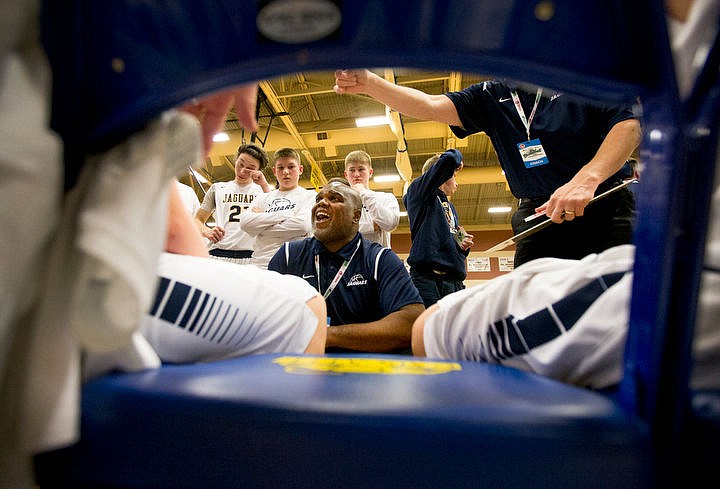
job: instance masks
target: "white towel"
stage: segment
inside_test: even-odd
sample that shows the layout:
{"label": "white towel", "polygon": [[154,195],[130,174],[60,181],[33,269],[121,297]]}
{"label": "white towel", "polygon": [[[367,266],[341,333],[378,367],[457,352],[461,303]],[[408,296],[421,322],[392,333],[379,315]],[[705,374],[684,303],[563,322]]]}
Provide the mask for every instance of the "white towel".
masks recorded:
{"label": "white towel", "polygon": [[127,345],[133,332],[137,329],[143,314],[150,306],[156,284],[157,258],[164,248],[166,233],[169,183],[190,164],[196,164],[201,159],[201,144],[197,137],[198,123],[194,117],[178,111],[170,111],[122,144],[101,155],[90,159],[89,164],[96,167],[93,183],[88,189],[78,223],[77,247],[86,255],[79,271],[79,280],[73,300],[75,306],[71,317],[72,325],[83,345],[92,351],[109,351]]}
{"label": "white towel", "polygon": [[0,258],[0,487],[21,489],[33,487],[30,452],[22,449],[21,426],[25,408],[22,395],[23,389],[37,387],[24,385],[27,367],[31,359],[27,353],[33,331],[30,316],[39,299],[50,244],[60,220],[62,188],[62,150],[59,138],[48,129],[50,70],[39,42],[37,19],[39,2],[32,0],[3,0],[0,4],[0,148]]}
{"label": "white towel", "polygon": [[87,352],[83,364],[83,378],[87,380],[104,374],[113,371],[131,372],[143,370],[151,368],[158,368],[161,364],[161,360],[156,352],[144,336],[140,332],[136,332],[131,335],[130,342],[125,346],[109,352]]}
{"label": "white towel", "polygon": [[81,343],[90,356],[96,352],[106,352],[104,363],[95,362],[93,373],[97,375],[114,368],[137,369],[158,367],[160,363],[155,352],[135,336],[143,312],[149,307],[156,285],[156,264],[164,243],[167,223],[168,191],[172,178],[190,163],[200,161],[201,138],[199,125],[193,116],[171,110],[108,152],[89,159],[78,184],[68,196],[60,229],[49,262],[45,292],[37,311],[28,348],[23,356],[28,363],[23,382],[20,435],[22,448],[32,453],[72,443],[78,436]]}

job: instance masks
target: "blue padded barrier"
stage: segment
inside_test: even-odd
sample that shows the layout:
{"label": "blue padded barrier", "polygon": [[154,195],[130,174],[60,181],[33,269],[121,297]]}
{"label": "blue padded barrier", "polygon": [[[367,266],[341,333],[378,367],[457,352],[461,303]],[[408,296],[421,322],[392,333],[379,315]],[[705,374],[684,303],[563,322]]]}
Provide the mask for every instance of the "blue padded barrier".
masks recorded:
{"label": "blue padded barrier", "polygon": [[649,438],[646,426],[602,395],[508,368],[474,363],[426,362],[410,357],[383,355],[330,355],[323,357],[276,355],[254,356],[209,364],[173,366],[137,374],[110,375],[90,382],[83,391],[83,439],[62,462],[63,475],[40,481],[41,487],[194,488],[406,487],[411,488],[522,488],[531,480],[534,487],[652,487]]}
{"label": "blue padded barrier", "polygon": [[[337,5],[341,23],[325,37],[297,42],[272,41],[258,29],[258,12],[273,1],[193,0],[136,1],[46,0],[43,5],[43,36],[54,74],[53,125],[65,142],[69,186],[87,154],[115,144],[162,112],[192,97],[242,82],[294,71],[359,66],[400,66],[451,69],[526,80],[584,97],[611,102],[643,99],[645,137],[640,158],[646,166],[638,194],[639,217],[635,237],[638,250],[625,371],[616,405],[594,393],[486,366],[463,366],[463,375],[477,376],[490,385],[476,385],[464,378],[451,393],[425,379],[418,392],[442,394],[441,406],[421,414],[410,405],[399,404],[385,377],[373,375],[363,380],[387,395],[387,409],[396,408],[395,416],[358,411],[354,426],[349,411],[326,412],[334,436],[304,421],[302,405],[314,410],[314,390],[304,381],[308,399],[279,410],[272,395],[246,413],[258,424],[234,424],[235,430],[221,429],[224,420],[218,420],[203,448],[225,462],[223,450],[248,438],[262,447],[267,433],[275,449],[285,444],[288,463],[263,463],[245,446],[253,463],[243,466],[260,485],[278,464],[302,480],[314,472],[345,471],[360,483],[401,485],[406,479],[380,458],[378,469],[359,470],[344,459],[369,460],[380,453],[410,473],[404,459],[417,461],[411,466],[437,487],[463,487],[469,470],[478,470],[476,481],[492,480],[496,487],[565,486],[586,487],[585,482],[610,480],[626,488],[649,483],[647,457],[651,455],[657,483],[680,488],[705,447],[717,446],[717,431],[695,446],[697,420],[711,424],[717,413],[702,418],[692,406],[687,379],[709,192],[716,154],[718,110],[712,82],[700,96],[707,103],[693,110],[681,106],[677,96],[661,0],[516,1],[476,0],[387,0],[306,2]],[[157,373],[100,379],[85,389],[83,439],[76,449],[62,452],[71,461],[64,467],[80,478],[109,476],[98,485],[128,482],[127,487],[168,487],[180,484],[174,471],[158,465],[133,475],[120,475],[127,452],[164,460],[179,469],[192,462],[195,450],[169,442],[129,448],[131,434],[115,425],[124,419],[140,422],[145,405],[134,404],[144,384],[161,398],[162,388],[147,379],[180,376],[176,385],[193,386],[215,366],[166,367]],[[205,400],[216,409],[215,398],[192,397],[168,414],[160,410],[143,422],[170,426],[176,438],[198,439],[193,411],[202,411]],[[614,454],[604,454],[608,440],[596,436],[607,427],[624,448],[623,484],[601,459],[622,463]],[[243,377],[256,358],[222,364],[234,372],[218,373],[218,378]],[[510,425],[493,398],[497,383],[504,385],[503,398],[517,417]],[[451,468],[440,480],[433,469],[434,455]],[[230,402],[244,408],[254,401],[252,389]],[[535,457],[538,464],[512,468],[517,452],[524,461]],[[443,445],[442,429],[452,426],[453,445]],[[370,448],[370,439],[385,433],[397,434]],[[431,441],[433,456],[426,452],[416,431]],[[537,15],[540,4],[552,7],[552,16]],[[274,429],[277,423],[295,435],[283,437]],[[217,464],[206,472],[232,476]],[[107,445],[107,436],[117,437],[118,451]],[[262,392],[284,377],[273,374]],[[561,411],[557,402],[568,400],[574,408]],[[509,428],[510,438],[491,437]],[[144,438],[138,434],[131,442],[141,445]],[[566,462],[563,474],[555,456]],[[442,415],[453,412],[455,425]],[[647,432],[654,446],[646,450]],[[468,432],[453,431],[468,424]],[[51,480],[53,469],[43,473]]]}
{"label": "blue padded barrier", "polygon": [[652,417],[659,382],[655,375],[662,360],[663,323],[668,307],[676,247],[674,239],[679,220],[678,185],[679,108],[661,0],[549,1],[554,13],[548,20],[537,15],[538,0],[505,2],[465,0],[442,1],[412,0],[340,2],[320,0],[340,8],[340,27],[326,37],[309,42],[285,43],[268,40],[258,29],[259,7],[273,2],[171,0],[144,2],[113,0],[108,2],[44,0],[43,37],[54,73],[53,126],[64,139],[69,185],[86,155],[120,141],[163,111],[199,95],[231,85],[290,71],[359,66],[412,66],[482,72],[530,81],[596,100],[612,102],[643,99],[647,134],[662,134],[660,138],[646,138],[644,183],[639,199],[638,245],[644,249],[639,261],[636,288],[643,300],[633,303],[633,329],[629,343],[628,373],[621,400],[628,408]]}
{"label": "blue padded barrier", "polygon": [[[489,73],[546,84],[562,90],[600,100],[629,101],[642,91],[659,89],[662,82],[658,69],[663,66],[663,53],[653,49],[653,35],[640,28],[659,10],[656,2],[554,0],[552,19],[539,21],[535,13],[537,1],[418,0],[324,1],[310,3],[338,4],[341,26],[327,37],[310,42],[287,43],[271,41],[257,29],[259,6],[270,3],[235,0],[170,0],[140,1],[44,0],[43,39],[54,68],[53,126],[63,138],[73,166],[79,165],[82,155],[117,143],[161,112],[193,97],[231,85],[293,71],[360,66],[411,66]],[[306,15],[317,15],[317,10],[307,10]]]}
{"label": "blue padded barrier", "polygon": [[[654,424],[669,426],[664,439],[656,441],[656,445],[665,444],[670,462],[679,465],[674,474],[677,486],[693,481],[700,484],[717,475],[716,463],[720,455],[720,391],[694,392],[690,387],[693,364],[690,360],[697,312],[696,307],[703,267],[709,207],[714,187],[720,124],[720,80],[716,79],[712,88],[698,95],[703,99],[703,105],[686,128],[688,139],[688,176],[685,180],[685,195],[683,213],[685,224],[683,238],[679,244],[678,258],[674,263],[675,269],[672,294],[676,299],[671,302],[667,322],[673,328],[666,337],[668,352],[663,366],[665,372],[657,377],[667,380],[659,389],[658,404],[668,407],[658,409],[660,415]],[[714,70],[717,79],[717,66]]]}

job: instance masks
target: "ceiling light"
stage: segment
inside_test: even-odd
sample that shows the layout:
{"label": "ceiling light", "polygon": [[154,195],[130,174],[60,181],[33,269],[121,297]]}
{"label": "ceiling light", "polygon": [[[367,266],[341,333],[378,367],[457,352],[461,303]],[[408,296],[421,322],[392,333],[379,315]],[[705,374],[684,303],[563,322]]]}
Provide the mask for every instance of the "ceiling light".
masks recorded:
{"label": "ceiling light", "polygon": [[221,132],[216,134],[213,136],[213,141],[216,142],[225,142],[230,140],[229,135],[225,132]]}
{"label": "ceiling light", "polygon": [[400,180],[400,176],[396,174],[390,174],[386,175],[375,175],[373,178],[374,181],[378,183],[393,182],[401,181]]}
{"label": "ceiling light", "polygon": [[384,125],[389,125],[390,123],[389,118],[385,115],[380,116],[376,116],[356,118],[355,121],[357,127],[366,127]]}
{"label": "ceiling light", "polygon": [[509,212],[513,209],[512,208],[507,206],[501,206],[497,207],[489,207],[488,210],[489,213],[505,213]]}
{"label": "ceiling light", "polygon": [[407,211],[400,211],[399,214],[400,218],[401,217],[407,216]]}

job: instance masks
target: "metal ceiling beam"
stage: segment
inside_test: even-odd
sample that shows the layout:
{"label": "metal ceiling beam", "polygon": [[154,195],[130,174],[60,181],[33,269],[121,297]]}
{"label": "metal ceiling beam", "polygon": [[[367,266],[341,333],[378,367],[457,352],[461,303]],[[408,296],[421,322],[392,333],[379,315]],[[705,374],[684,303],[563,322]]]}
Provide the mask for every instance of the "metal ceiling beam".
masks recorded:
{"label": "metal ceiling beam", "polygon": [[[319,121],[320,117],[316,106],[313,98],[309,94],[305,94],[304,98],[309,107],[315,121]],[[296,73],[296,78],[300,86],[307,87],[308,83],[303,73]]]}
{"label": "metal ceiling beam", "polygon": [[[396,151],[396,157],[395,164],[399,174],[404,183],[403,188],[403,194],[405,193],[412,179],[412,166],[409,158],[406,138],[405,137],[405,131],[401,116],[397,111],[393,110],[388,106],[386,106],[386,114],[390,122],[390,127],[397,140]],[[394,84],[395,78],[393,69],[386,69],[384,75],[386,80]]]}
{"label": "metal ceiling beam", "polygon": [[[285,91],[281,94],[277,94],[278,99],[282,100],[292,98],[311,96],[317,95],[330,94],[335,93],[332,87],[328,88],[320,89],[309,89],[291,90]],[[408,78],[394,82],[399,85],[411,85],[421,83],[426,83],[444,81],[448,79],[448,76],[436,76],[430,77],[424,76],[426,77]]]}
{"label": "metal ceiling beam", "polygon": [[[327,182],[327,178],[323,173],[321,168],[315,160],[289,115],[281,115],[279,117],[292,137],[295,142],[295,149],[299,150],[306,158],[311,167],[310,180],[316,189],[320,188]],[[259,86],[267,98],[268,102],[275,112],[280,113],[287,112],[274,90],[268,81],[260,81]]]}
{"label": "metal ceiling beam", "polygon": [[[343,153],[353,149],[363,148],[370,152],[381,173],[395,173],[397,166],[398,137],[388,126],[357,129],[352,116],[380,114],[384,105],[363,96],[332,97],[333,73],[300,73],[292,73],[284,76],[282,80],[275,79],[260,84],[266,110],[273,112],[293,112],[285,117],[275,116],[265,149],[271,152],[282,146],[294,147],[307,156],[303,162],[306,170],[300,183],[303,187],[312,188],[316,186],[310,179],[314,167],[316,173],[320,171],[328,178],[342,173]],[[477,134],[464,139],[457,138],[448,130],[448,125],[402,116],[402,131],[413,164],[454,144],[463,154],[466,164],[464,170],[458,174],[458,183],[471,204],[458,203],[462,221],[467,229],[488,224],[486,216],[473,205],[480,195],[498,199],[499,204],[511,199],[491,143],[485,134]],[[460,90],[470,82],[475,82],[478,76],[447,71],[414,73],[400,69],[394,72],[396,83],[436,93],[452,90]],[[231,139],[227,142],[216,142],[212,148],[207,170],[217,170],[216,177],[225,178],[242,136],[236,121],[227,121],[226,129]],[[371,179],[370,186],[376,190],[392,192],[396,197],[401,198],[403,181],[393,184],[375,184]],[[269,125],[269,118],[262,118],[260,132]],[[372,70],[383,76],[383,70]]]}
{"label": "metal ceiling beam", "polygon": [[[458,172],[456,178],[458,185],[473,185],[499,183],[506,184],[506,180],[502,172],[501,166],[489,166],[487,167],[464,167],[462,171]],[[402,196],[402,182],[393,182],[377,184],[371,178],[370,183],[370,189],[388,188],[393,187],[397,196]],[[309,182],[308,180],[301,180],[300,184],[307,187]]]}
{"label": "metal ceiling beam", "polygon": [[[462,78],[462,74],[458,72],[452,71],[448,80],[448,91],[457,91],[461,89]],[[459,146],[463,146],[463,144],[459,144],[457,138],[451,130],[448,125],[445,130],[446,132],[446,149],[455,149]]]}

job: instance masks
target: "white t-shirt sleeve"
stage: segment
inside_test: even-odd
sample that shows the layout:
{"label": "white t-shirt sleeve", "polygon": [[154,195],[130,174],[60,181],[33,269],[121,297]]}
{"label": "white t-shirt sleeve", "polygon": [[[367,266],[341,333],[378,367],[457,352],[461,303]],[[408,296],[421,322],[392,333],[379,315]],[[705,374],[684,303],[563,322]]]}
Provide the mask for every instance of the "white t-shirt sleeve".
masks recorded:
{"label": "white t-shirt sleeve", "polygon": [[[311,230],[311,222],[310,217],[311,209],[314,204],[315,192],[297,188],[292,197],[298,204],[292,209],[270,212],[253,212],[249,210],[240,216],[240,224],[243,230],[249,234],[255,236],[262,235],[280,243],[284,242],[285,238],[291,239],[307,235]],[[266,209],[275,197],[280,194],[276,191],[271,191],[270,193],[259,195],[252,207]]]}
{"label": "white t-shirt sleeve", "polygon": [[[391,232],[398,227],[399,219],[399,213],[400,211],[398,202],[394,195],[390,193],[367,190],[362,193],[363,206],[367,209],[368,213],[372,220],[382,231]],[[367,232],[372,232],[374,228]]]}
{"label": "white t-shirt sleeve", "polygon": [[215,199],[215,193],[216,187],[213,183],[208,189],[204,197],[200,207],[201,208],[209,213],[212,213],[216,206]]}
{"label": "white t-shirt sleeve", "polygon": [[309,191],[302,189],[303,191],[296,194],[297,205],[293,210],[277,213],[277,222],[271,227],[267,228],[263,234],[267,237],[275,239],[280,244],[286,241],[309,235],[312,231],[311,214],[311,210],[315,202],[315,192]]}

